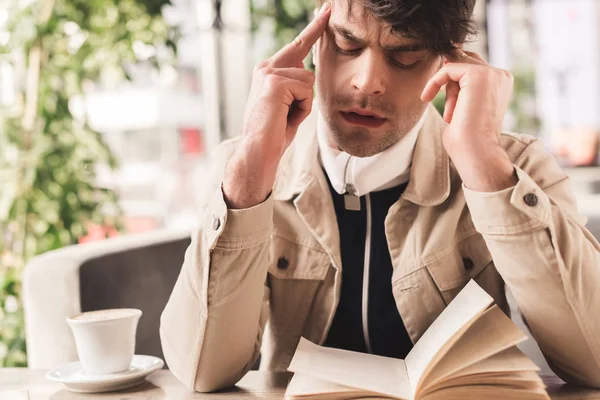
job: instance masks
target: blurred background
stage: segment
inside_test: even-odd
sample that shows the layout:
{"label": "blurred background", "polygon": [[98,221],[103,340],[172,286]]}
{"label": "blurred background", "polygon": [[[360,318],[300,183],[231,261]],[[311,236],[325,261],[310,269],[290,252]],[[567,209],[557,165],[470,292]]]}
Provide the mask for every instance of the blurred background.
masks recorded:
{"label": "blurred background", "polygon": [[[313,14],[313,0],[0,0],[0,366],[24,366],[27,362],[21,287],[23,268],[34,256],[66,246],[99,241],[128,234],[163,230],[190,231],[199,219],[195,208],[212,150],[222,140],[240,134],[253,65],[295,37]],[[600,3],[596,0],[478,0],[475,15],[481,33],[467,45],[495,66],[510,70],[515,76],[514,98],[505,122],[505,129],[539,136],[572,177],[582,213],[589,216],[600,215],[600,153]],[[443,104],[443,93],[435,100],[438,107]]]}

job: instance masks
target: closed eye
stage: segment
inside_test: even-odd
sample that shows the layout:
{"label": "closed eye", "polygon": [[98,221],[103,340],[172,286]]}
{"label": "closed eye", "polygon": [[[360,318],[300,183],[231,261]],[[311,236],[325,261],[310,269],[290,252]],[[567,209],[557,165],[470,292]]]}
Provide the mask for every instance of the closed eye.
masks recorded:
{"label": "closed eye", "polygon": [[362,47],[352,47],[345,44],[343,45],[339,45],[334,39],[333,44],[336,51],[336,52],[343,55],[352,56],[358,55],[362,51]]}
{"label": "closed eye", "polygon": [[402,69],[410,69],[417,66],[426,56],[423,51],[413,51],[406,50],[402,51],[396,51],[388,53],[392,64]]}
{"label": "closed eye", "polygon": [[420,59],[409,61],[400,61],[396,58],[390,56],[390,60],[392,64],[401,69],[410,69],[415,67],[419,64],[421,60]]}

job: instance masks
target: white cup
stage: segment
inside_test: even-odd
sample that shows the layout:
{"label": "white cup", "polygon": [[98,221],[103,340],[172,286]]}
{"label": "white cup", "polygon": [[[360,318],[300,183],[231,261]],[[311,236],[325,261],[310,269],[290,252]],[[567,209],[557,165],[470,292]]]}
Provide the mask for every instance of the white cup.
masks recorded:
{"label": "white cup", "polygon": [[137,325],[142,313],[140,309],[127,309],[114,309],[86,312],[67,318],[68,323],[72,330],[75,339],[78,356],[84,370],[89,374],[98,375],[122,372],[129,369],[134,355]]}

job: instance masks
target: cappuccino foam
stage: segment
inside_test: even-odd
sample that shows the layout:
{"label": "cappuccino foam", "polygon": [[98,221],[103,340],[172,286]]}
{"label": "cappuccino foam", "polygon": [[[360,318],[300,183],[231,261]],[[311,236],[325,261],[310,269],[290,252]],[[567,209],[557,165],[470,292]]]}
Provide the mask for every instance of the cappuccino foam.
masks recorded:
{"label": "cappuccino foam", "polygon": [[109,309],[107,310],[102,310],[86,312],[77,315],[71,318],[72,320],[83,321],[103,321],[123,318],[130,317],[137,315],[139,311],[135,309]]}

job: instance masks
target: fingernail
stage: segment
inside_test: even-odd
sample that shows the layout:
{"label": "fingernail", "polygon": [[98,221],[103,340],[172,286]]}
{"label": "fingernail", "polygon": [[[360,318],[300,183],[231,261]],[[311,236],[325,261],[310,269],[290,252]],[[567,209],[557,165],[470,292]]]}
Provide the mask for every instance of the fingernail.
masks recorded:
{"label": "fingernail", "polygon": [[326,2],[327,3],[324,3],[320,10],[320,13],[324,13],[330,10],[331,6],[330,3]]}

